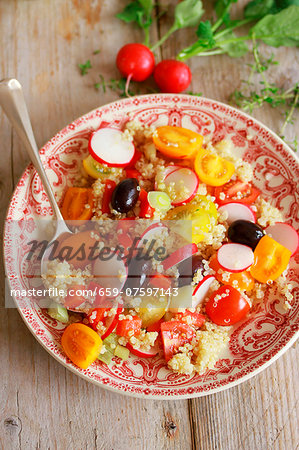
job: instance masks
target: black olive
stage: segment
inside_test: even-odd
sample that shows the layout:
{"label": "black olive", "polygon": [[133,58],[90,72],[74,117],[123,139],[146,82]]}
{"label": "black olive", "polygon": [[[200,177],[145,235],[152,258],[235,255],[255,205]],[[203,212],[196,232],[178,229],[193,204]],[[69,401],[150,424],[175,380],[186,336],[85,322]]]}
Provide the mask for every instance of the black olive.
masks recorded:
{"label": "black olive", "polygon": [[180,287],[191,284],[192,281],[195,274],[198,270],[203,270],[202,256],[198,255],[193,255],[192,257],[188,258],[177,265],[178,273],[179,271],[178,286]]}
{"label": "black olive", "polygon": [[236,220],[229,226],[228,231],[228,238],[233,242],[238,243],[249,246],[254,250],[257,245],[259,241],[265,234],[262,228],[256,224],[252,222],[244,220]]}
{"label": "black olive", "polygon": [[134,178],[128,178],[128,179],[121,181],[116,187],[113,192],[111,203],[113,209],[120,213],[126,213],[133,209],[137,201],[139,196],[139,192],[138,187],[139,189],[138,181]]}
{"label": "black olive", "polygon": [[139,288],[143,286],[148,277],[147,277],[152,271],[152,264],[151,259],[146,259],[138,260],[133,258],[129,263],[128,268],[128,276],[125,284],[124,289],[129,288],[133,289],[135,288]]}

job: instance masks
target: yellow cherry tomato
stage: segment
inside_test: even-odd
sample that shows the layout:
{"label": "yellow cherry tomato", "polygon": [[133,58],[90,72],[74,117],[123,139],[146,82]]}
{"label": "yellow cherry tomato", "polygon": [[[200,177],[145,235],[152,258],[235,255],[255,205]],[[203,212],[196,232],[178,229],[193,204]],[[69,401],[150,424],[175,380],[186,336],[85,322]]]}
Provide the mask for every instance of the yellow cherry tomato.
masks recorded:
{"label": "yellow cherry tomato", "polygon": [[90,155],[82,161],[83,166],[87,174],[93,178],[97,179],[99,178],[104,179],[108,179],[113,174],[121,173],[122,169],[119,168],[109,167],[103,165],[98,162]]}
{"label": "yellow cherry tomato", "polygon": [[207,233],[211,231],[212,227],[216,225],[218,214],[215,204],[205,196],[197,196],[196,201],[174,208],[167,213],[165,220],[171,220],[173,219],[178,221],[173,228],[177,232],[190,241],[190,229],[187,223],[183,222],[186,221],[192,220],[192,242],[196,244],[202,241]]}
{"label": "yellow cherry tomato", "polygon": [[162,126],[157,128],[156,129],[153,138],[154,143],[158,150],[165,155],[171,158],[190,159],[194,154],[194,153],[202,147],[203,140],[203,136],[191,130],[184,128],[180,127],[168,126]]}
{"label": "yellow cherry tomato", "polygon": [[100,352],[102,345],[102,341],[98,334],[91,328],[81,323],[73,323],[65,329],[61,339],[61,343],[64,351],[71,361],[79,367],[85,369],[96,360]]}
{"label": "yellow cherry tomato", "polygon": [[254,251],[254,262],[250,269],[251,274],[258,282],[265,283],[277,279],[284,271],[287,267],[291,256],[291,251],[267,235],[265,235],[260,240]]}
{"label": "yellow cherry tomato", "polygon": [[203,150],[197,154],[195,160],[194,164],[195,170],[200,180],[208,185],[213,186],[221,186],[228,182],[234,173],[235,169],[234,164],[217,155],[216,153],[213,153],[207,150]]}

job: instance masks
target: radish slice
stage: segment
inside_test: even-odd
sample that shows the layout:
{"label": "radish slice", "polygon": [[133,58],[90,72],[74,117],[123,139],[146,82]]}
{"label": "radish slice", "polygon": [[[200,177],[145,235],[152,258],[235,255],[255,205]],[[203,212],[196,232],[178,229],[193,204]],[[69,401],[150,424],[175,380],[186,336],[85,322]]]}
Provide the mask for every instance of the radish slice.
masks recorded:
{"label": "radish slice", "polygon": [[[118,259],[118,254],[114,254],[109,260],[106,254],[104,260],[97,258],[94,264],[93,269],[93,274],[96,279],[97,283],[106,290],[106,297],[111,298],[118,296],[124,285],[126,281],[128,274],[128,270],[122,259]],[[111,295],[107,295],[108,288],[112,289],[111,290]]]}
{"label": "radish slice", "polygon": [[278,222],[273,225],[269,226],[265,229],[265,232],[276,241],[291,251],[293,256],[299,248],[299,236],[296,230],[290,225],[282,222]]}
{"label": "radish slice", "polygon": [[[164,182],[165,178],[171,173],[179,169],[185,168],[183,167],[185,166],[174,165],[170,165],[166,167],[165,167],[164,171],[164,175],[160,182]],[[158,190],[158,184],[156,180],[155,183],[155,190]]]}
{"label": "radish slice", "polygon": [[174,252],[162,262],[163,267],[165,271],[190,257],[198,251],[196,244],[192,243],[193,244],[187,244]]}
{"label": "radish slice", "polygon": [[137,244],[136,247],[137,248],[141,247],[141,246],[146,244],[156,237],[157,239],[157,231],[159,235],[161,231],[167,229],[167,227],[163,224],[160,221],[159,223],[155,223],[150,226],[145,230]]}
{"label": "radish slice", "polygon": [[107,320],[106,326],[107,328],[103,335],[101,337],[102,341],[103,340],[111,334],[115,328],[119,320],[119,316],[123,309],[122,305],[119,305],[117,308],[116,313],[112,316],[108,319],[110,319],[109,321]]}
{"label": "radish slice", "polygon": [[235,243],[229,243],[223,245],[219,249],[217,253],[217,258],[218,262],[222,268],[226,271],[233,272],[241,272],[249,268],[253,264],[254,260],[254,255],[252,249],[249,247],[241,244]]}
{"label": "radish slice", "polygon": [[158,345],[154,345],[150,350],[143,350],[134,348],[131,343],[127,343],[126,347],[130,350],[131,353],[139,357],[144,358],[149,358],[153,357],[157,355],[159,351],[159,347]]}
{"label": "radish slice", "polygon": [[240,203],[231,202],[224,205],[218,208],[219,213],[224,212],[228,214],[227,222],[229,225],[235,221],[238,220],[245,220],[250,221],[256,223],[256,216],[252,209],[248,206],[244,204]]}
{"label": "radish slice", "polygon": [[100,163],[115,167],[126,167],[132,160],[135,153],[135,148],[133,142],[125,139],[122,131],[110,128],[101,128],[93,133],[90,138],[88,146],[89,152],[94,159]]}
{"label": "radish slice", "polygon": [[168,188],[172,193],[171,198],[175,197],[176,198],[172,201],[172,205],[177,206],[190,201],[194,197],[196,193],[198,188],[199,180],[196,174],[192,169],[186,168],[180,168],[168,174],[165,178],[164,182],[168,192]]}
{"label": "radish slice", "polygon": [[179,169],[182,169],[183,167],[184,166],[174,165],[171,165],[167,166],[164,170],[164,179],[171,173]]}
{"label": "radish slice", "polygon": [[192,295],[192,308],[194,308],[201,304],[203,302],[207,295],[211,285],[215,279],[216,278],[212,275],[208,275],[203,278],[203,279],[195,288]]}

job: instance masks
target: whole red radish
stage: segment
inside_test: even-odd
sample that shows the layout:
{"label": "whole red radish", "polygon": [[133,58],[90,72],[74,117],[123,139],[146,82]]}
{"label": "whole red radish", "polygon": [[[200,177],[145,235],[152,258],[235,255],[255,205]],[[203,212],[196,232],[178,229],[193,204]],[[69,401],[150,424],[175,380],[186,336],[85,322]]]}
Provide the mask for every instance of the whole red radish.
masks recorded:
{"label": "whole red radish", "polygon": [[164,60],[157,64],[154,71],[154,78],[156,83],[162,92],[179,93],[183,91],[188,87],[191,82],[192,76],[191,72],[188,66],[184,63],[179,61],[173,60],[167,59],[169,60]]}
{"label": "whole red radish", "polygon": [[123,46],[119,51],[117,55],[116,64],[121,74],[131,80],[139,82],[143,81],[149,77],[152,73],[154,69],[155,63],[154,55],[148,47],[142,44],[138,43],[131,43]]}

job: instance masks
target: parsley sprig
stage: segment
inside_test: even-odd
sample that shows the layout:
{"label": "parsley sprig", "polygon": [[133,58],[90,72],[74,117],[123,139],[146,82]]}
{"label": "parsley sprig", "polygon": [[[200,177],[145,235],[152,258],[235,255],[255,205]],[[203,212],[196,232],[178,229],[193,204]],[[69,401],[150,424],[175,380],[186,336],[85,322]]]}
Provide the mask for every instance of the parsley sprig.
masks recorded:
{"label": "parsley sprig", "polygon": [[[296,83],[287,89],[284,89],[273,82],[269,81],[266,75],[266,71],[272,66],[279,63],[273,59],[273,53],[268,59],[263,59],[259,52],[257,43],[253,39],[253,47],[252,51],[254,59],[254,63],[249,65],[251,69],[248,80],[242,80],[242,90],[235,90],[231,96],[231,100],[242,109],[251,113],[256,109],[268,104],[274,108],[282,108],[283,114],[285,119],[279,133],[282,138],[285,139],[285,132],[287,125],[294,123],[294,115],[296,108],[299,108],[299,83]],[[292,144],[296,152],[298,144],[296,136]],[[255,88],[254,77],[260,78],[255,81],[259,83],[259,88]]]}

